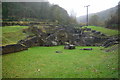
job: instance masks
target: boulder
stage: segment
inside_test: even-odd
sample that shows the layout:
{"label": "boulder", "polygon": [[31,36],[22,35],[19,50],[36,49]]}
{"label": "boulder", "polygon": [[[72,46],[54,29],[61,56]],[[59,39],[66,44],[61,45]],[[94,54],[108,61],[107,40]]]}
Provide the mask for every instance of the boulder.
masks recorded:
{"label": "boulder", "polygon": [[41,38],[42,37],[34,36],[33,37],[29,37],[23,40],[18,41],[18,44],[23,44],[29,48],[29,47],[36,46],[41,46],[45,43],[44,42]]}
{"label": "boulder", "polygon": [[94,33],[97,31],[95,30],[90,31],[93,33]]}
{"label": "boulder", "polygon": [[53,46],[57,46],[59,44],[57,42],[53,41],[52,40],[52,44]]}
{"label": "boulder", "polygon": [[91,28],[86,28],[86,31],[91,31]]}
{"label": "boulder", "polygon": [[97,31],[96,30],[95,34],[101,34],[101,32]]}
{"label": "boulder", "polygon": [[106,36],[106,35],[102,33],[101,36]]}
{"label": "boulder", "polygon": [[66,45],[65,44],[64,49],[75,49],[75,45]]}
{"label": "boulder", "polygon": [[42,45],[48,47],[53,46],[57,46],[59,44],[55,41],[48,41],[48,40]]}
{"label": "boulder", "polygon": [[79,29],[73,29],[75,34],[81,33],[81,30]]}

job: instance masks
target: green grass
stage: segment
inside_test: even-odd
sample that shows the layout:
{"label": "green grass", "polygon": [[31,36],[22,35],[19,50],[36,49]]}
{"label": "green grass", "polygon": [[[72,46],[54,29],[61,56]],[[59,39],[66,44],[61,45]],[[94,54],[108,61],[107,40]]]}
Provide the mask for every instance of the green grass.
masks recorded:
{"label": "green grass", "polygon": [[[115,50],[111,52],[106,52],[102,50],[99,50],[103,47],[92,47],[93,49],[92,51],[88,51],[78,50],[85,47],[78,47],[74,50],[65,50],[64,51],[63,46],[57,46],[55,47],[35,47],[29,48],[29,50],[9,54],[5,55],[2,56],[2,67],[3,73],[2,71],[3,77],[4,78],[117,78],[118,76],[118,68],[117,70],[118,62],[118,52],[119,51]],[[22,39],[26,37],[26,34],[22,33],[22,29],[27,28],[27,26],[7,26],[2,28],[2,35],[3,45],[12,44],[17,43],[17,41]],[[94,30],[100,31],[105,34],[110,35],[110,36],[118,34],[118,31],[104,28],[100,27],[90,26],[88,26],[88,28],[92,28]],[[62,51],[62,53],[55,53],[55,51]],[[1,26],[0,28],[1,30]]]}
{"label": "green grass", "polygon": [[2,28],[2,36],[0,36],[2,39],[2,45],[13,44],[17,43],[18,41],[26,37],[26,34],[22,33],[22,29],[28,28],[28,26],[6,26],[4,27],[0,27],[1,30]]}
{"label": "green grass", "polygon": [[114,30],[102,27],[94,26],[84,26],[83,29],[84,27],[91,28],[93,30],[99,31],[109,36],[117,35],[118,34],[118,30]]}
{"label": "green grass", "polygon": [[[2,67],[3,73],[2,71],[3,77],[4,78],[118,78],[118,68],[117,70],[118,64],[118,53],[117,51],[111,52],[108,53],[101,50],[99,50],[103,47],[92,47],[93,49],[92,51],[88,51],[80,50],[78,49],[85,48],[90,48],[88,47],[76,47],[76,49],[74,50],[65,50],[64,51],[63,46],[58,46],[54,47],[36,47],[28,48],[30,49],[25,51],[3,55],[2,58]],[[55,53],[55,51],[62,51],[62,53]]]}
{"label": "green grass", "polygon": [[0,27],[1,28],[2,28],[2,33],[12,32],[16,32],[21,30],[25,28],[28,28],[28,26],[4,26],[4,27]]}

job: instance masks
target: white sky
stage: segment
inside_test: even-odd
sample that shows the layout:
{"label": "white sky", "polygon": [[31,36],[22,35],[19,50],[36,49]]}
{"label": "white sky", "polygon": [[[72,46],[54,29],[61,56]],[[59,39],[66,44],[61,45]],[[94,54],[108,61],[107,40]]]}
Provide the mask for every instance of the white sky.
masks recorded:
{"label": "white sky", "polygon": [[67,10],[67,11],[70,15],[71,12],[75,12],[74,13],[77,17],[82,15],[86,15],[86,7],[83,6],[88,5],[90,5],[89,9],[89,13],[93,13],[100,12],[100,11],[108,9],[117,5],[120,0],[48,0],[49,2],[53,4],[57,4],[66,10]]}

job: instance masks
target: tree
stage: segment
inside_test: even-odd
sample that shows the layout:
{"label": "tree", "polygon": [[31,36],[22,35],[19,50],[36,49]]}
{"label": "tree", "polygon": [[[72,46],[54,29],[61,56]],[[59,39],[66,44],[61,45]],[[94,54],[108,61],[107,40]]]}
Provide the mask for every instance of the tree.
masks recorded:
{"label": "tree", "polygon": [[120,23],[119,25],[120,18],[119,14],[120,16],[120,2],[118,5],[118,10],[115,11],[117,12],[112,15],[111,16],[108,20],[105,21],[106,27],[108,28],[115,29],[119,29],[120,31],[119,27]]}
{"label": "tree", "polygon": [[[33,3],[29,2],[3,2],[3,6],[2,4],[3,10],[2,8],[3,12],[3,19],[9,19],[10,21],[10,18],[13,22],[16,18],[16,21],[24,20],[28,20],[29,18],[38,20],[42,20],[57,21],[61,24],[69,24],[77,22],[74,20],[77,20],[69,16],[66,10],[61,7],[57,5],[48,4],[50,3],[48,2],[31,2]],[[14,20],[12,19],[15,18]]]}

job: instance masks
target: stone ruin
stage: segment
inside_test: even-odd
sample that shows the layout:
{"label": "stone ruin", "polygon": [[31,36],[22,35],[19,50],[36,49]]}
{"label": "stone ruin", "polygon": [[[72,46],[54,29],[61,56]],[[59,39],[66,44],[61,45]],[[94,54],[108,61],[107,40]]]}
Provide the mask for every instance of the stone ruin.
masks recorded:
{"label": "stone ruin", "polygon": [[1,49],[2,47],[2,54],[6,54],[10,53],[17,52],[29,49],[24,45],[20,44],[10,44],[12,45],[8,45],[0,47]]}
{"label": "stone ruin", "polygon": [[79,49],[82,50],[94,50],[91,48],[82,48],[84,49]]}
{"label": "stone ruin", "polygon": [[104,46],[106,48],[113,45],[118,44],[119,44],[120,39],[120,35],[116,35],[118,36],[113,36],[107,39],[102,46]]}
{"label": "stone ruin", "polygon": [[[29,47],[38,46],[48,46],[46,47],[52,46],[65,45],[64,49],[75,49],[75,46],[102,46],[106,47],[116,44],[118,44],[118,37],[113,38],[109,37],[102,33],[94,30],[92,30],[89,28],[78,28],[67,26],[57,26],[59,25],[55,26],[50,27],[50,26],[46,28],[45,26],[44,30],[46,31],[42,31],[38,26],[32,26],[27,29],[24,29],[23,32],[27,34],[28,33],[29,33],[31,34],[24,39],[19,41],[18,42],[18,43],[14,45],[9,45],[1,47],[4,49],[2,50],[3,54],[5,54],[14,52],[18,52],[19,51],[28,49]],[[69,43],[69,45],[66,45],[66,43]]]}
{"label": "stone ruin", "polygon": [[70,45],[66,45],[65,44],[64,49],[75,49],[75,45],[68,44]]}

